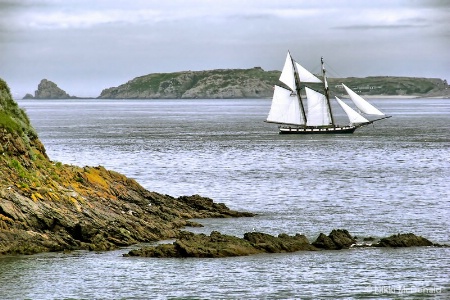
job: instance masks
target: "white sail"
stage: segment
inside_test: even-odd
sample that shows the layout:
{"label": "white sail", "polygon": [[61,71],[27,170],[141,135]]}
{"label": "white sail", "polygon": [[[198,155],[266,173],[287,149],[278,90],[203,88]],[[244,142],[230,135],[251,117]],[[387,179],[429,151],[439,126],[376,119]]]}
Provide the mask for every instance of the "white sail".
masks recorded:
{"label": "white sail", "polygon": [[294,62],[289,52],[288,52],[282,72],[280,76],[279,80],[288,86],[292,91],[296,92],[295,74],[296,70],[298,75],[301,82],[322,83],[322,81],[302,66],[296,62]]}
{"label": "white sail", "polygon": [[351,124],[359,124],[369,122],[369,121],[342,101],[342,100],[335,96],[336,99],[339,104],[343,109],[347,115],[349,119]]}
{"label": "white sail", "polygon": [[328,109],[326,97],[322,94],[315,91],[307,87],[305,87],[307,98],[308,111],[307,114],[307,126],[318,126],[327,125],[331,124],[331,121]]}
{"label": "white sail", "polygon": [[298,98],[290,91],[284,88],[277,86],[275,86],[273,98],[271,108],[268,115],[267,122],[271,122],[285,124],[300,125],[304,125],[304,120],[302,120]]}
{"label": "white sail", "polygon": [[349,88],[344,84],[342,84],[352,101],[353,101],[360,111],[366,114],[377,115],[384,116],[385,114],[380,111],[364,99]]}
{"label": "white sail", "polygon": [[297,69],[297,70],[300,80],[300,82],[319,83],[322,83],[322,81],[306,69],[296,62],[295,61],[295,65]]}
{"label": "white sail", "polygon": [[295,92],[296,90],[295,78],[294,73],[295,75],[295,71],[292,59],[290,53],[288,52],[283,69],[281,74],[279,80],[288,86],[291,90]]}

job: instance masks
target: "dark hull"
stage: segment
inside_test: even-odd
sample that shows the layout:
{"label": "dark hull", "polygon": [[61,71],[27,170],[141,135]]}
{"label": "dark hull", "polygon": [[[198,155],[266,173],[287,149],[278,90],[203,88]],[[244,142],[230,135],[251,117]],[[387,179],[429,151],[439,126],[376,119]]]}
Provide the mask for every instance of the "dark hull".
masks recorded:
{"label": "dark hull", "polygon": [[308,127],[280,127],[279,129],[279,133],[282,134],[351,134],[359,127],[355,126],[339,126],[335,127],[322,128]]}

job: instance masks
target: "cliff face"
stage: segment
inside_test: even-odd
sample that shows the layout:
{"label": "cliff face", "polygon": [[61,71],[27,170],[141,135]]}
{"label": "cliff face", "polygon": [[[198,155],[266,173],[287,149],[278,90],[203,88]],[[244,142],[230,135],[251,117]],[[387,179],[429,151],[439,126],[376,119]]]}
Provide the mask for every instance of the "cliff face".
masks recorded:
{"label": "cliff face", "polygon": [[[103,90],[98,98],[117,99],[157,98],[162,99],[191,98],[213,99],[220,98],[272,98],[274,85],[283,85],[278,79],[282,72],[276,71],[265,71],[259,67],[252,69],[235,69],[200,71],[188,71],[184,72],[151,74],[135,78],[122,85]],[[450,97],[450,90],[446,81],[435,78],[389,77],[378,76],[362,78],[351,77],[347,78],[328,78],[329,87],[332,94],[341,95],[345,93],[341,83],[345,84],[362,95],[398,95],[437,96]],[[323,90],[323,86],[318,84],[307,84],[318,91]]]}
{"label": "cliff face", "polygon": [[229,210],[225,205],[215,203],[210,199],[201,197],[197,195],[177,198],[146,190],[135,181],[113,171],[106,170],[102,167],[79,167],[53,162],[46,155],[44,146],[39,140],[26,115],[13,100],[5,82],[0,80],[0,253],[31,253],[79,249],[105,250],[140,242],[145,242],[175,237],[179,235],[179,229],[187,225],[197,225],[187,220],[191,218],[252,216],[252,214],[241,213]]}

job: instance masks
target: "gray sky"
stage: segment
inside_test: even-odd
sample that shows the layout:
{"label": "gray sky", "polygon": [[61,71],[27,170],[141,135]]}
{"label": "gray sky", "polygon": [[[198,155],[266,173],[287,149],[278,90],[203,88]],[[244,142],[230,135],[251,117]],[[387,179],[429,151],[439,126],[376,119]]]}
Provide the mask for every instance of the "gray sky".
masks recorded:
{"label": "gray sky", "polygon": [[281,70],[288,49],[294,58],[306,68],[316,73],[320,71],[320,57],[324,56],[331,77],[360,77],[380,75],[450,78],[450,0],[289,0],[110,0],[0,0],[0,77],[7,81],[15,97],[21,97],[27,93],[34,93],[40,80],[44,78],[53,81],[71,95],[97,97],[102,89],[118,85],[139,76],[151,73],[224,68],[248,68],[259,66],[266,70]]}

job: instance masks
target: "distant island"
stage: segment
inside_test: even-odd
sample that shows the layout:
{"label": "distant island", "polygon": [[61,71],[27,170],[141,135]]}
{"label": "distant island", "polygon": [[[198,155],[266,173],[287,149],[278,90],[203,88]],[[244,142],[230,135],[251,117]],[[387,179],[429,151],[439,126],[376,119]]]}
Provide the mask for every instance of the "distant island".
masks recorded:
{"label": "distant island", "polygon": [[34,96],[31,94],[26,94],[23,99],[72,99],[77,98],[79,97],[71,96],[61,89],[53,82],[46,79],[42,79],[38,86],[38,88],[35,92]]}
{"label": "distant island", "polygon": [[[202,71],[188,71],[168,73],[153,73],[135,78],[121,85],[104,89],[97,98],[102,99],[228,99],[253,98],[272,98],[274,84],[283,85],[278,79],[281,73],[280,71],[266,71],[259,67],[248,69],[221,69]],[[345,92],[341,84],[343,83],[359,94],[374,96],[405,96],[428,97],[450,97],[450,91],[447,81],[438,78],[399,77],[389,76],[373,76],[362,78],[353,77],[341,78],[327,78],[331,94],[343,96]],[[34,97],[28,93],[25,99],[67,99],[78,98],[70,95],[57,87],[53,82],[43,79],[39,85]],[[307,84],[313,89],[322,90],[321,84]]]}

